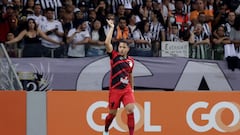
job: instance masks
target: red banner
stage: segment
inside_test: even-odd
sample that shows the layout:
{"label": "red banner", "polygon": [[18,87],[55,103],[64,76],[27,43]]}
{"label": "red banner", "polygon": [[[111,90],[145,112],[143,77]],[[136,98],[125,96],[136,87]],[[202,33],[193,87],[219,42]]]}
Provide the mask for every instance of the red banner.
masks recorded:
{"label": "red banner", "polygon": [[[135,135],[178,135],[176,134],[185,135],[235,135],[240,134],[240,92],[174,92],[140,91],[136,91],[135,94],[136,99],[135,120],[136,125],[135,130]],[[47,135],[78,135],[82,134],[95,135],[101,135],[104,128],[104,120],[108,111],[107,107],[108,103],[108,95],[106,91],[97,92],[62,92],[48,92],[47,97]],[[110,135],[118,134],[119,135],[125,135],[128,131],[126,123],[126,117],[124,109],[120,108],[117,115],[110,128]]]}

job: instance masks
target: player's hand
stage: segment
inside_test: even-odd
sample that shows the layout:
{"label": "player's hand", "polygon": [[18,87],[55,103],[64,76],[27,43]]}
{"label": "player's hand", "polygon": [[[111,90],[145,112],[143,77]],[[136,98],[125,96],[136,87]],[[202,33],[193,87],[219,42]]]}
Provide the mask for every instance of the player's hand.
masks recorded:
{"label": "player's hand", "polygon": [[114,21],[110,19],[105,20],[107,21],[108,25],[112,28],[114,28]]}

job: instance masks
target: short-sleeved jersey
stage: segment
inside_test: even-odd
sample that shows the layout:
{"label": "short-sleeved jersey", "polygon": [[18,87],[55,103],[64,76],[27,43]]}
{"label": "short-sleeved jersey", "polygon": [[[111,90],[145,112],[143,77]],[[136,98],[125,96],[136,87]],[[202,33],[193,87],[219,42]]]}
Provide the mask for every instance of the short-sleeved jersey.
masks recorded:
{"label": "short-sleeved jersey", "polygon": [[110,58],[111,69],[110,84],[110,89],[120,89],[118,90],[125,89],[130,89],[132,88],[130,84],[129,78],[134,66],[134,60],[133,58],[129,56],[126,58],[122,57],[124,56],[119,55],[119,53],[113,50],[111,53],[108,53]]}

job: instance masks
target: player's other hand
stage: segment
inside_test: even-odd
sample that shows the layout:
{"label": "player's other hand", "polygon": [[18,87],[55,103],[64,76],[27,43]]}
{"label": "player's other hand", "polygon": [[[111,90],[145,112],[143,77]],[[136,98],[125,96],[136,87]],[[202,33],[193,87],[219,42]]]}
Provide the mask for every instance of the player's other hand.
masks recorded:
{"label": "player's other hand", "polygon": [[110,19],[105,20],[107,21],[108,25],[112,28],[114,28],[114,21]]}

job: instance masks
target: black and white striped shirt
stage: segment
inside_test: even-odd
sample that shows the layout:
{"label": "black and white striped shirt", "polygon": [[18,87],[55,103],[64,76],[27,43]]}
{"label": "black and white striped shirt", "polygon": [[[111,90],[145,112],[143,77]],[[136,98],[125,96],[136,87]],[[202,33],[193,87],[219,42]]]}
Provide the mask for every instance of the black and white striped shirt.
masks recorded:
{"label": "black and white striped shirt", "polygon": [[133,2],[137,5],[143,5],[143,0],[133,0]]}
{"label": "black and white striped shirt", "polygon": [[[42,9],[51,8],[53,8],[55,11],[55,18],[57,18],[58,13],[57,9],[58,11],[58,7],[62,7],[62,3],[61,0],[36,0],[35,3],[35,4],[38,3],[41,5]],[[23,4],[26,5],[28,0],[23,0]]]}
{"label": "black and white striped shirt", "polygon": [[119,5],[131,4],[129,5],[131,5],[133,0],[112,0],[110,4],[111,5],[112,5],[113,14],[114,13],[116,13]]}
{"label": "black and white striped shirt", "polygon": [[156,41],[161,41],[161,32],[164,31],[165,31],[165,29],[163,25],[159,22],[155,24],[152,22],[150,22],[150,31],[152,35],[152,40],[156,40],[154,41],[158,40]]}
{"label": "black and white striped shirt", "polygon": [[[138,29],[134,31],[133,38],[136,40],[140,40],[138,39],[148,41],[150,43],[151,43],[151,33],[150,32],[142,34],[140,31],[140,29],[139,31]],[[147,50],[151,50],[151,46],[149,46],[149,44],[141,44],[135,43],[136,48],[138,49]]]}
{"label": "black and white striped shirt", "polygon": [[203,31],[208,35],[206,36],[211,36],[212,33],[208,23],[203,23],[202,25],[203,27]]}
{"label": "black and white striped shirt", "polygon": [[[61,0],[36,0],[35,4],[36,3],[40,3],[40,5],[41,5],[43,9],[50,8],[50,7],[56,9],[54,8],[61,7],[62,7],[62,3]],[[23,4],[26,5],[28,0],[23,0]]]}

